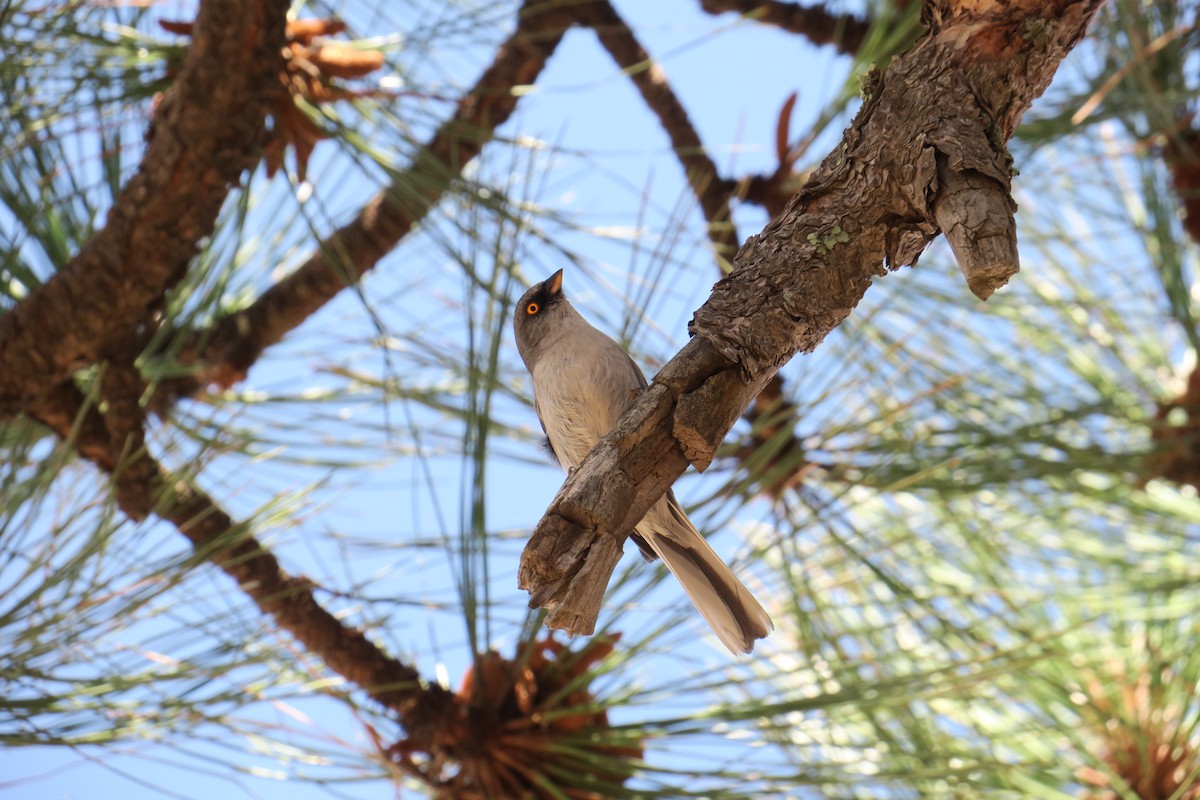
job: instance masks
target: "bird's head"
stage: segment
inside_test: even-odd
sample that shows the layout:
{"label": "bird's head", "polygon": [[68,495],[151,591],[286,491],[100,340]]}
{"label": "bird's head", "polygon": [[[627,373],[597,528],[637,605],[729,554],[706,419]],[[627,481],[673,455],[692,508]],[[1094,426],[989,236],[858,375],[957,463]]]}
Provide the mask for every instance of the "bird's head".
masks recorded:
{"label": "bird's head", "polygon": [[564,333],[574,314],[571,306],[562,290],[563,273],[561,269],[545,280],[532,286],[520,299],[514,311],[514,330],[518,349],[528,369],[532,370],[540,355],[555,344]]}

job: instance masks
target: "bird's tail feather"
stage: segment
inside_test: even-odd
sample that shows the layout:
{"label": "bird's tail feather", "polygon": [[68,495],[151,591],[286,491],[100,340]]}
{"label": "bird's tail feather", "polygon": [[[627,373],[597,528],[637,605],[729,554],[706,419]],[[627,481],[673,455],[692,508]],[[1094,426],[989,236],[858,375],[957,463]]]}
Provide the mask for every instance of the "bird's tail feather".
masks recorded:
{"label": "bird's tail feather", "polygon": [[[712,549],[689,521],[673,496],[669,495],[666,502],[655,506],[638,527],[638,531],[681,584],[688,596],[723,644],[733,653],[750,653],[755,641],[765,637],[773,628],[773,623],[765,610]],[[658,513],[664,505],[668,514]]]}

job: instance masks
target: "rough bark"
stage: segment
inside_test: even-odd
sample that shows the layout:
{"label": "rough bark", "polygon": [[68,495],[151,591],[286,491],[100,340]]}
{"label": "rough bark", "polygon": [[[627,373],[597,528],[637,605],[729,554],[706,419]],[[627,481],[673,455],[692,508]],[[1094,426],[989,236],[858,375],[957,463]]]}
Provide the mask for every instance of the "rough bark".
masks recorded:
{"label": "rough bark", "polygon": [[[1011,238],[1010,163],[1004,147],[1029,104],[1045,90],[1063,57],[1079,42],[1101,0],[976,2],[928,2],[922,12],[929,30],[910,51],[868,80],[864,105],[843,138],[785,210],[739,250],[732,274],[719,282],[689,326],[694,338],[656,376],[651,386],[568,479],[532,535],[522,559],[518,583],[551,612],[547,624],[581,634],[593,630],[598,608],[567,591],[577,576],[608,583],[612,551],[690,463],[703,471],[737,416],[781,366],[798,352],[810,351],[852,311],[876,277],[915,261],[940,230],[939,219],[959,223],[960,248],[989,255],[981,261],[1002,266],[971,289],[989,293],[1015,264],[1015,252],[980,239]],[[964,188],[988,195],[982,220],[959,209],[976,205],[955,198]]]}
{"label": "rough bark", "polygon": [[[270,102],[277,96],[286,4],[245,4],[205,0],[192,30],[194,41],[173,88],[158,105],[151,139],[139,171],[117,199],[108,222],[64,271],[0,319],[0,409],[25,413],[48,426],[111,479],[119,508],[133,520],[155,514],[175,525],[200,555],[227,573],[259,608],[337,673],[398,714],[413,749],[430,750],[443,729],[462,724],[465,708],[450,691],[423,683],[416,669],[388,656],[360,630],[345,624],[318,603],[310,582],[283,570],[276,558],[204,492],[171,477],[145,450],[144,382],[135,365],[156,305],[185,270],[200,241],[211,231],[224,198],[243,170],[256,162]],[[512,48],[502,48],[494,63],[412,168],[443,176],[444,188],[513,110],[517,99],[511,88],[534,80],[570,22],[549,12],[522,17]],[[228,320],[232,333],[216,342],[237,344],[242,336],[261,352],[263,337],[280,337],[317,307],[347,284],[331,256],[290,284],[290,292],[267,292],[253,314]],[[363,247],[373,262],[419,220],[390,195],[377,197],[362,214],[358,237],[326,244]],[[69,371],[89,363],[103,366],[98,392],[105,410],[74,387]],[[424,196],[421,214],[438,197]]]}
{"label": "rough bark", "polygon": [[201,240],[212,232],[221,206],[243,171],[255,165],[265,134],[266,113],[276,93],[288,3],[284,0],[206,0],[199,7],[193,43],[175,82],[156,107],[147,150],[137,173],[120,192],[104,226],[66,267],[0,319],[0,409],[12,410],[68,377],[71,371],[97,361],[116,343],[124,342],[131,329],[149,315],[167,291],[184,273]]}

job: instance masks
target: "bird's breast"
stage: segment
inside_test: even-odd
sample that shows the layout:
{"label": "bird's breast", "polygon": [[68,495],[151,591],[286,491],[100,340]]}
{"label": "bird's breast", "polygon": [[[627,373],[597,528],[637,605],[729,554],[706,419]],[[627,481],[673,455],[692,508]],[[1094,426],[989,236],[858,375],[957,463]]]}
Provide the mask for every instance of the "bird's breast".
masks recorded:
{"label": "bird's breast", "polygon": [[[636,378],[614,372],[604,351],[582,349],[598,357],[582,357],[559,350],[542,358],[533,371],[532,375],[537,406],[552,447],[565,468],[577,467],[600,438],[610,430],[626,407],[636,387]],[[618,354],[625,361],[624,352]]]}

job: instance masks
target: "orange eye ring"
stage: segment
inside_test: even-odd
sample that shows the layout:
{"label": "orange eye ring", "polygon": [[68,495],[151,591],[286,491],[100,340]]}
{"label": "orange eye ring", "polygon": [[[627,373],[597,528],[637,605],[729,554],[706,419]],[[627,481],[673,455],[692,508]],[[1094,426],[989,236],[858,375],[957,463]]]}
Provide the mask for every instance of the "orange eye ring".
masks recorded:
{"label": "orange eye ring", "polygon": [[527,315],[533,315],[537,314],[540,310],[540,305],[536,302],[532,302],[527,305],[526,310]]}

